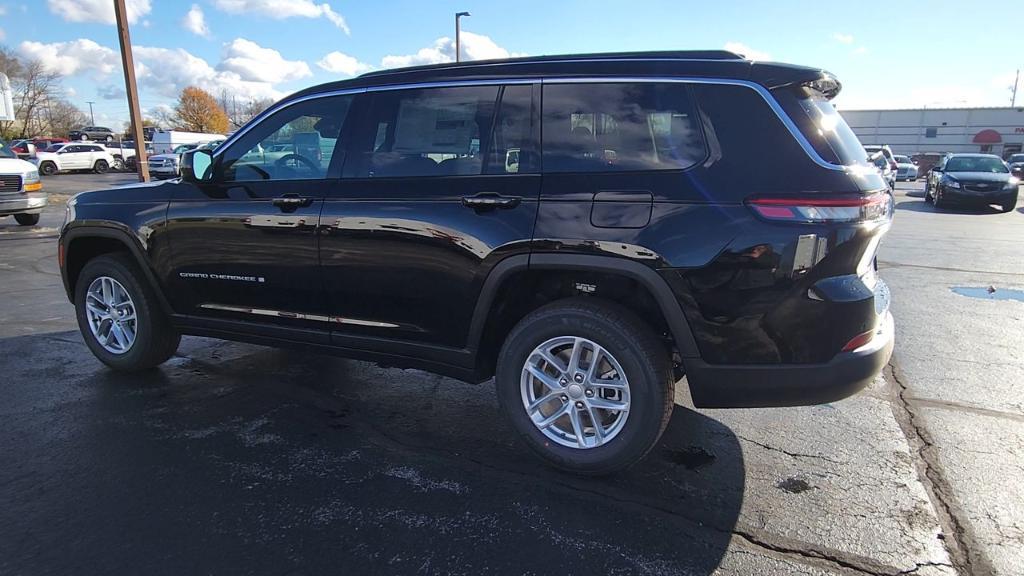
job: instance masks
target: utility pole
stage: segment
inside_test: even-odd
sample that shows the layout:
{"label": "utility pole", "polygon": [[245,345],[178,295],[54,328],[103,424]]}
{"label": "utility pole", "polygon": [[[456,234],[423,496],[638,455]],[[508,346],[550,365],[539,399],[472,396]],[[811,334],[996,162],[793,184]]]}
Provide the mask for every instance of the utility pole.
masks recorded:
{"label": "utility pole", "polygon": [[1016,73],[1015,80],[1012,91],[1011,107],[1016,107],[1016,99],[1019,82],[1020,76],[1020,69],[1017,69]]}
{"label": "utility pole", "polygon": [[464,16],[471,16],[470,12],[459,12],[455,14],[455,62],[461,62],[461,42],[460,18]]}
{"label": "utility pole", "polygon": [[94,101],[87,101],[88,106],[89,104],[91,122],[92,126],[95,126],[95,120],[93,112],[93,107]]}
{"label": "utility pole", "polygon": [[114,6],[119,38],[130,113],[131,128],[135,146],[136,167],[138,172],[139,182],[149,182],[148,163],[146,153],[143,128],[138,96],[130,37],[125,4],[125,0],[114,0]]}

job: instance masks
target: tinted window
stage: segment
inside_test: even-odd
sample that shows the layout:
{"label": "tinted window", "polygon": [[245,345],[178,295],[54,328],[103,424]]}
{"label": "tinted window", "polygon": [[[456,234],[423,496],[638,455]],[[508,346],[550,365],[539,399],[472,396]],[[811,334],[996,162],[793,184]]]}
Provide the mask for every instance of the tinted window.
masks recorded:
{"label": "tinted window", "polygon": [[325,179],[340,136],[353,96],[338,96],[313,99],[286,107],[256,124],[252,129],[229,147],[220,158],[220,180],[225,181],[294,180]]}
{"label": "tinted window", "polygon": [[682,169],[692,166],[705,157],[703,141],[687,85],[679,83],[587,83],[583,84],[553,84],[544,87],[542,132],[543,163],[545,172],[591,172]]}
{"label": "tinted window", "polygon": [[490,174],[529,173],[538,171],[533,154],[533,140],[532,87],[528,85],[504,86],[500,99],[499,109],[486,153],[485,173]]}
{"label": "tinted window", "polygon": [[864,150],[858,138],[842,117],[835,109],[829,100],[816,91],[804,88],[803,97],[799,98],[799,103],[810,122],[811,134],[807,134],[807,129],[803,130],[808,139],[813,141],[815,137],[824,139],[833,153],[839,164],[848,165],[864,162],[865,158]]}
{"label": "tinted window", "polygon": [[1013,154],[1015,155],[1011,155],[1007,162],[1010,162],[1016,163],[1019,162],[1024,162],[1024,154]]}
{"label": "tinted window", "polygon": [[372,94],[372,104],[367,147],[361,152],[359,177],[413,177],[467,175],[480,175],[483,168],[482,142],[488,141],[499,90],[499,86],[467,86],[461,87],[384,91]]}
{"label": "tinted window", "polygon": [[12,151],[0,140],[0,158],[15,158],[16,154]]}
{"label": "tinted window", "polygon": [[90,146],[86,147],[88,151],[95,152],[103,152],[104,150],[102,147],[98,146]]}

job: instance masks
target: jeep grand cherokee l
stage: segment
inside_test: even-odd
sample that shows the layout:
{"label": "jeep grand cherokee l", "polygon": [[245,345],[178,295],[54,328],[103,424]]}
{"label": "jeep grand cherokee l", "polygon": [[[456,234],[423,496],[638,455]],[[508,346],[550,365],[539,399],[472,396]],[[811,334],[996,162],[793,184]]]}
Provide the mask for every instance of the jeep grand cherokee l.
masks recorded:
{"label": "jeep grand cherokee l", "polygon": [[673,387],[685,376],[697,407],[785,406],[829,402],[855,393],[877,374],[890,357],[893,332],[886,285],[875,274],[874,255],[892,216],[892,196],[856,138],[829,102],[841,85],[821,69],[747,61],[732,53],[715,51],[581,55],[439,65],[373,73],[304,90],[272,106],[216,149],[185,153],[180,180],[83,193],[70,200],[60,239],[60,270],[87,344],[101,361],[116,369],[135,370],[159,365],[173,354],[183,333],[299,348],[432,371],[474,383],[494,378],[499,405],[525,444],[553,465],[581,473],[604,474],[633,464],[655,445],[673,409]]}

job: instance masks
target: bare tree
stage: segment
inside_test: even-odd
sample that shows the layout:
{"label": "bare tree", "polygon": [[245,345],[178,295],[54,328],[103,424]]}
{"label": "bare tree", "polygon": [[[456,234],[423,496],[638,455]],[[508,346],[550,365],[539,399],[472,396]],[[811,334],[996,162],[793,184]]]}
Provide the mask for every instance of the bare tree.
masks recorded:
{"label": "bare tree", "polygon": [[47,101],[47,116],[48,130],[45,135],[54,136],[67,137],[69,132],[87,124],[90,118],[80,109],[68,101],[60,98]]}
{"label": "bare tree", "polygon": [[12,80],[16,110],[17,121],[20,125],[20,137],[25,137],[43,131],[48,125],[48,118],[43,116],[46,112],[46,105],[52,98],[59,86],[61,76],[54,72],[49,71],[38,61],[33,60],[22,63],[22,73]]}

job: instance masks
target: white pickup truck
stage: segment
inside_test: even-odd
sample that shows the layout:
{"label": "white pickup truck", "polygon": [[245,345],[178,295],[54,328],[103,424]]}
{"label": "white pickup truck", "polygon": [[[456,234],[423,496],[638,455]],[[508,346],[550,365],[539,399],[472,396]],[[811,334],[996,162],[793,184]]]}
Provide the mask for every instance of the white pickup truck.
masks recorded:
{"label": "white pickup truck", "polygon": [[13,215],[18,224],[28,226],[34,225],[38,223],[40,215],[47,203],[47,194],[43,191],[38,170],[33,164],[17,158],[16,154],[0,140],[0,217]]}

